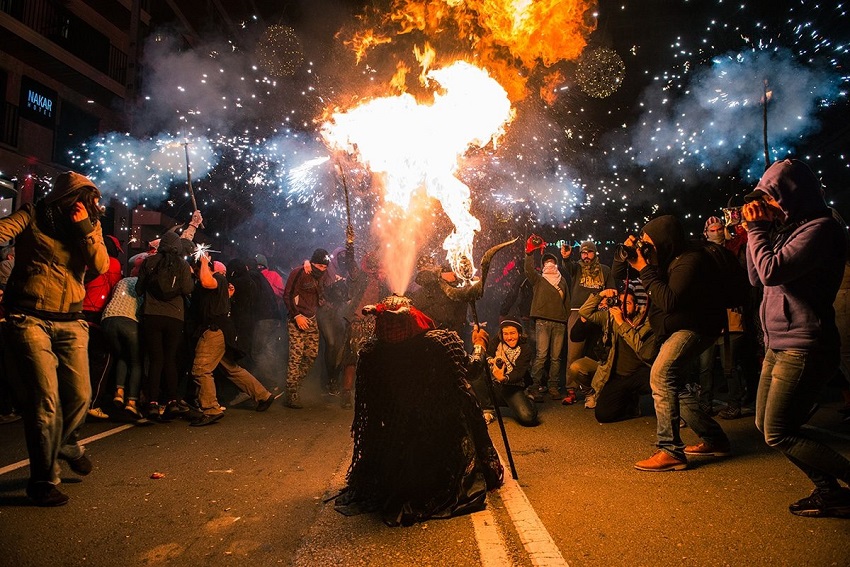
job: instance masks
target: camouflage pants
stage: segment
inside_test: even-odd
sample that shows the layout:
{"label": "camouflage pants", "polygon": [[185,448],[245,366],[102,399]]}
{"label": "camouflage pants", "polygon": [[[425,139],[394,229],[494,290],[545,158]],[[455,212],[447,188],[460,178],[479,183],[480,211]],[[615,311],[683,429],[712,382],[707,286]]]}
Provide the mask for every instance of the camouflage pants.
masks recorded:
{"label": "camouflage pants", "polygon": [[297,393],[301,383],[312,367],[318,355],[319,347],[319,333],[316,319],[308,319],[308,328],[304,330],[299,329],[298,325],[292,320],[288,321],[289,343],[289,350],[286,385],[287,393]]}

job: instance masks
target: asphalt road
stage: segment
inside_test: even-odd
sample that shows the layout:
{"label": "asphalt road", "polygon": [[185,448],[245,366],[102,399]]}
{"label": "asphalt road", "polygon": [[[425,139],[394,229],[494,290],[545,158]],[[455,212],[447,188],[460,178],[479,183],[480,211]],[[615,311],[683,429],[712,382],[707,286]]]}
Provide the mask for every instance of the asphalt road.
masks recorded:
{"label": "asphalt road", "polygon": [[[0,426],[0,566],[247,565],[491,566],[564,565],[581,566],[850,565],[850,520],[798,518],[787,513],[787,504],[810,493],[808,481],[781,456],[764,445],[750,418],[721,422],[733,441],[732,457],[693,459],[687,472],[641,473],[631,466],[653,451],[655,424],[652,415],[617,424],[599,425],[581,405],[566,407],[550,400],[541,406],[542,425],[525,430],[507,418],[507,428],[519,478],[489,496],[487,510],[471,516],[433,521],[407,528],[388,528],[373,516],[342,517],[326,499],[342,488],[351,450],[350,425],[352,413],[338,408],[336,399],[313,394],[304,410],[290,410],[278,403],[264,414],[247,407],[229,408],[221,423],[195,429],[180,421],[141,428],[111,423],[87,423],[82,431],[86,446],[96,469],[82,480],[65,468],[61,488],[72,498],[67,506],[48,510],[31,506],[24,493],[27,475],[21,423]],[[842,424],[836,395],[830,396],[808,427],[850,456],[850,426]],[[505,454],[496,423],[489,427],[499,452]],[[650,397],[643,404],[646,413],[652,412]],[[686,443],[696,440],[686,428]]]}

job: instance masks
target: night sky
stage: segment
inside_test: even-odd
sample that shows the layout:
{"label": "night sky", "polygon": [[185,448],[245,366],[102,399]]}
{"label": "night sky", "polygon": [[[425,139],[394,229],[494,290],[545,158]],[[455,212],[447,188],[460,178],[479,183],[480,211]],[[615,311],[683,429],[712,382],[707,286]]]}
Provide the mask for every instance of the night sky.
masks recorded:
{"label": "night sky", "polygon": [[[498,144],[469,150],[456,175],[471,188],[473,213],[482,223],[475,253],[497,240],[537,230],[550,241],[591,238],[604,243],[618,241],[657,213],[681,214],[690,232],[701,234],[703,220],[750,190],[764,168],[764,90],[770,91],[767,113],[770,160],[793,156],[808,162],[824,181],[828,198],[845,217],[850,217],[850,163],[848,159],[848,16],[844,6],[802,1],[736,3],[717,1],[650,0],[604,1],[598,3],[596,31],[588,36],[585,54],[618,56],[625,69],[617,90],[601,98],[588,93],[610,81],[617,70],[596,59],[557,61],[550,65],[514,64],[531,94],[513,103],[517,114]],[[148,72],[132,133],[112,133],[90,142],[75,155],[81,169],[96,178],[104,191],[132,206],[139,203],[183,219],[192,211],[185,190],[185,158],[180,141],[191,140],[193,180],[213,240],[220,239],[246,255],[262,252],[287,264],[320,245],[330,249],[342,243],[346,218],[341,179],[319,134],[328,112],[389,94],[387,85],[399,60],[409,60],[409,46],[431,41],[442,58],[471,56],[461,40],[406,34],[373,49],[359,65],[344,42],[367,21],[353,18],[364,5],[385,6],[385,2],[258,2],[260,19],[247,18],[238,34],[227,37],[211,33],[190,51],[164,28],[144,49]],[[343,162],[356,231],[365,236],[379,200],[370,188],[369,171],[350,158]],[[429,245],[437,248],[452,226],[436,206]],[[601,72],[601,83],[589,83],[579,71]],[[263,37],[272,24],[278,35]]]}

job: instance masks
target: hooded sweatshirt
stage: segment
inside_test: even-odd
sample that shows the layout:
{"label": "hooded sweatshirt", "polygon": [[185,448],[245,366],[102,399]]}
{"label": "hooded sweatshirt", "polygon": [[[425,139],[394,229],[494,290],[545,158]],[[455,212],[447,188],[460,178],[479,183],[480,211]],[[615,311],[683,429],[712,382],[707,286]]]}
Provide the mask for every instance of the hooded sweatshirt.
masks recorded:
{"label": "hooded sweatshirt", "polygon": [[777,350],[808,350],[816,347],[838,349],[839,339],[833,304],[843,276],[846,251],[846,231],[833,217],[823,198],[819,180],[804,163],[796,160],[785,160],[775,163],[766,171],[756,188],[774,198],[787,216],[787,220],[777,226],[768,221],[748,222],[747,266],[751,284],[764,284],[764,295],[759,314],[763,329],[766,348]]}
{"label": "hooded sweatshirt", "polygon": [[689,330],[704,334],[721,334],[726,318],[726,312],[717,287],[723,285],[709,255],[700,248],[691,245],[680,222],[673,215],[663,215],[648,222],[642,231],[650,237],[655,247],[654,258],[647,259],[653,262],[640,270],[640,278],[646,288],[650,303],[648,316],[659,345],[674,332],[681,330]]}
{"label": "hooded sweatshirt", "polygon": [[[185,317],[185,311],[184,298],[191,294],[194,288],[194,283],[189,265],[182,257],[183,245],[179,236],[172,231],[168,231],[162,237],[156,253],[145,258],[140,268],[135,288],[137,295],[144,296],[143,311],[144,316],[164,316],[173,318],[183,321]],[[157,299],[152,293],[147,293],[148,283],[153,276],[156,266],[163,261],[171,261],[175,263],[175,269],[179,274],[177,283],[183,295],[166,300]]]}

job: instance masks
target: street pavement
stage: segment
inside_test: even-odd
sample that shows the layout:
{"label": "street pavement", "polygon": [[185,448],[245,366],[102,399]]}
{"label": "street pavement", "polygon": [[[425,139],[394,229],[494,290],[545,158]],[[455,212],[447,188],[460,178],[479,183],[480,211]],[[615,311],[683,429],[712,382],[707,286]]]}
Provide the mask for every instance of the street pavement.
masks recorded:
{"label": "street pavement", "polygon": [[[24,494],[27,472],[22,423],[0,425],[0,566],[277,565],[316,566],[519,566],[542,565],[601,566],[850,566],[850,520],[799,518],[788,513],[787,505],[812,491],[807,479],[780,455],[765,446],[750,417],[721,423],[733,442],[732,457],[691,459],[688,471],[649,474],[634,469],[633,463],[652,454],[655,430],[651,397],[643,398],[644,417],[601,426],[581,404],[567,407],[550,400],[540,405],[542,422],[537,428],[521,428],[506,415],[506,427],[519,477],[501,489],[488,495],[487,510],[471,515],[401,528],[386,528],[376,516],[345,517],[334,510],[332,498],[343,486],[351,450],[351,411],[338,408],[338,398],[307,392],[304,410],[291,410],[278,403],[265,413],[254,412],[250,404],[227,409],[224,420],[208,427],[190,428],[184,420],[142,428],[114,423],[87,423],[81,432],[95,471],[81,479],[64,467],[61,489],[72,498],[66,506],[49,510],[31,506]],[[808,427],[810,432],[850,456],[850,425],[842,424],[837,392],[830,391]],[[489,429],[503,460],[506,454],[496,422]],[[697,441],[690,430],[684,429],[685,442]]]}

